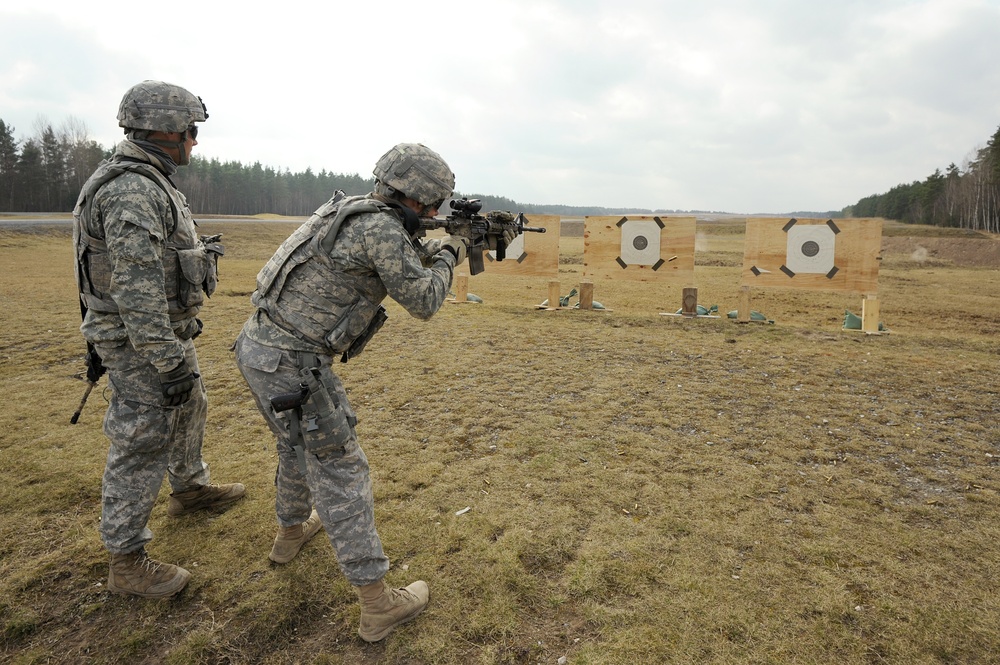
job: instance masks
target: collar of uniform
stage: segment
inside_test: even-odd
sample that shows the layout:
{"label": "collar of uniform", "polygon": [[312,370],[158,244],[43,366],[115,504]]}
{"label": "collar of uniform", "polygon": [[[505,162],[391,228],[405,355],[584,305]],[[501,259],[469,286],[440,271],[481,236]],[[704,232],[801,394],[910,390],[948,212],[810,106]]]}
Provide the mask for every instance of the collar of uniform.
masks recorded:
{"label": "collar of uniform", "polygon": [[162,172],[169,176],[176,172],[176,167],[171,160],[162,158],[150,151],[142,147],[135,142],[130,140],[124,140],[117,147],[116,154],[128,159],[145,162],[150,164]]}

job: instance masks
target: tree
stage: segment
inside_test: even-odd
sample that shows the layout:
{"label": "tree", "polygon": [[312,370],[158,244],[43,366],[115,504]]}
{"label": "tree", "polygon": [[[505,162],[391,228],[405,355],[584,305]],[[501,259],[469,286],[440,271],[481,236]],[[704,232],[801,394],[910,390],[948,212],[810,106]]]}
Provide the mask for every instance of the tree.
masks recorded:
{"label": "tree", "polygon": [[46,125],[39,134],[37,140],[41,148],[43,177],[40,189],[41,197],[40,206],[47,211],[55,211],[64,207],[63,200],[67,191],[65,157],[61,146],[51,125]]}
{"label": "tree", "polygon": [[12,207],[18,157],[18,142],[14,137],[14,127],[7,124],[0,118],[0,211],[13,211]]}
{"label": "tree", "polygon": [[44,199],[44,188],[45,172],[42,149],[32,138],[24,143],[16,165],[14,183],[14,193],[12,204],[14,210],[29,212],[38,212],[42,210]]}

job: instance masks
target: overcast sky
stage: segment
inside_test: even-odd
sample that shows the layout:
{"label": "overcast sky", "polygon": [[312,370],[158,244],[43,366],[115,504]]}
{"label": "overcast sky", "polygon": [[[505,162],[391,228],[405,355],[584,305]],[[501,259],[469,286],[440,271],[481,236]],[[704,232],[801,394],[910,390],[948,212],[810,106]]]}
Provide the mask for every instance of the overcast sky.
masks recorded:
{"label": "overcast sky", "polygon": [[834,210],[962,161],[1000,127],[1000,0],[530,0],[318,1],[173,3],[39,0],[0,6],[0,116],[22,140],[34,135],[40,117],[57,129],[71,118],[84,123],[91,138],[108,147],[120,140],[116,110],[124,90],[142,79],[161,79],[184,86],[205,100],[211,116],[199,137],[198,155],[299,171],[308,168],[368,176],[377,158],[396,142],[421,142],[441,153],[455,171],[460,192],[502,195],[523,203],[713,210],[741,213]]}

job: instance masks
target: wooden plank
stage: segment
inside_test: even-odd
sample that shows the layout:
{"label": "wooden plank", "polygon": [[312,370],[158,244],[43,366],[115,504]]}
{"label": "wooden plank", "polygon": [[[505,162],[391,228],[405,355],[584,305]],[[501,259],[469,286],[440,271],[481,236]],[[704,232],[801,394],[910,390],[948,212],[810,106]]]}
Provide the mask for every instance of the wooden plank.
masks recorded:
{"label": "wooden plank", "polygon": [[523,245],[515,255],[509,251],[503,261],[495,261],[495,252],[484,252],[485,271],[492,274],[503,275],[545,277],[557,277],[559,266],[560,215],[525,215],[524,226],[541,227],[546,229],[546,233],[522,233]]}
{"label": "wooden plank", "polygon": [[862,301],[862,330],[867,333],[877,333],[879,330],[879,324],[880,308],[877,296],[869,295]]}
{"label": "wooden plank", "polygon": [[558,309],[560,306],[560,282],[557,280],[552,280],[549,282],[548,295],[548,309]]}
{"label": "wooden plank", "polygon": [[828,220],[811,218],[748,218],[746,224],[744,263],[741,284],[745,286],[837,291],[866,294],[877,294],[882,220],[877,218]]}
{"label": "wooden plank", "polygon": [[[593,279],[622,279],[634,281],[667,283],[678,286],[691,286],[693,281],[695,237],[695,217],[645,216],[586,216],[584,224],[584,276]],[[658,246],[645,243],[658,236]]]}
{"label": "wooden plank", "polygon": [[751,287],[743,285],[740,289],[738,296],[737,321],[739,323],[749,323],[751,319]]}
{"label": "wooden plank", "polygon": [[590,310],[593,308],[594,282],[583,280],[580,285],[579,308],[582,310]]}
{"label": "wooden plank", "polygon": [[684,287],[682,290],[682,304],[681,313],[686,316],[693,317],[697,315],[698,289],[693,287]]}

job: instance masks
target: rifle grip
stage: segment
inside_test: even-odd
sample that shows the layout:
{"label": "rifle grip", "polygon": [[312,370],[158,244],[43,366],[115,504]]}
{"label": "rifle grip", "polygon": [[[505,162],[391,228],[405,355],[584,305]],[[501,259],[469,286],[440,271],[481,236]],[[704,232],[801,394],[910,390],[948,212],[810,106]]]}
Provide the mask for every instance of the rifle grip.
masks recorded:
{"label": "rifle grip", "polygon": [[275,395],[269,397],[269,401],[272,408],[277,414],[303,405],[308,399],[309,391],[306,385],[302,384],[299,391]]}

